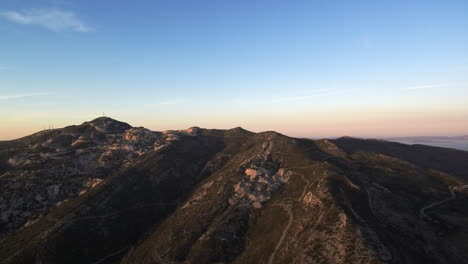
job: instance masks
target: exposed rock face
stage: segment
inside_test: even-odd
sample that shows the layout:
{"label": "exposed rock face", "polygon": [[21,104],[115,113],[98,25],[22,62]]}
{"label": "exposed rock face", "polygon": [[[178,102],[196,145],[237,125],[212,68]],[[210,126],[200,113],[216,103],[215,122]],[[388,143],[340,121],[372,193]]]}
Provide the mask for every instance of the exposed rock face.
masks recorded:
{"label": "exposed rock face", "polygon": [[241,128],[226,130],[209,130],[196,127],[178,131],[155,132],[107,118],[99,118],[81,125],[40,132],[25,138],[0,143],[0,263],[401,263],[468,263],[468,186],[468,152],[422,146],[410,146],[389,142],[346,138],[316,141],[290,138],[274,132],[252,133]]}
{"label": "exposed rock face", "polygon": [[284,170],[279,168],[279,164],[273,162],[265,150],[255,159],[250,162],[245,168],[243,177],[234,185],[234,196],[229,201],[231,205],[240,203],[248,206],[252,206],[255,208],[261,208],[263,203],[270,200],[272,194],[278,190],[288,179],[285,175]]}
{"label": "exposed rock face", "polygon": [[83,194],[96,186],[107,175],[126,167],[130,166],[143,155],[154,150],[153,145],[159,134],[142,128],[132,128],[128,124],[116,121],[109,118],[99,118],[78,126],[67,127],[60,130],[46,131],[40,140],[26,139],[27,145],[22,147],[21,151],[13,151],[7,163],[13,168],[1,176],[0,180],[3,194],[0,198],[0,204],[3,227],[0,234],[0,239],[10,232],[20,227],[29,221],[42,217],[62,201]]}

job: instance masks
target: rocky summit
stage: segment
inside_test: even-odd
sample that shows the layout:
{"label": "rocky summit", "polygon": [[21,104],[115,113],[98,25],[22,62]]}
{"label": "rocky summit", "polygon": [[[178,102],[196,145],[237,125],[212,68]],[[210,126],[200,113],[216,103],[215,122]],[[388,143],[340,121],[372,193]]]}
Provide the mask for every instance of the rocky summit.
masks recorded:
{"label": "rocky summit", "polygon": [[292,138],[273,132],[253,133],[240,128],[221,130],[197,128],[158,132],[103,117],[80,125],[42,131],[20,139],[0,142],[0,263],[246,263],[468,263],[468,152],[458,150],[420,145],[408,145],[380,140],[366,140],[347,137],[317,140]]}

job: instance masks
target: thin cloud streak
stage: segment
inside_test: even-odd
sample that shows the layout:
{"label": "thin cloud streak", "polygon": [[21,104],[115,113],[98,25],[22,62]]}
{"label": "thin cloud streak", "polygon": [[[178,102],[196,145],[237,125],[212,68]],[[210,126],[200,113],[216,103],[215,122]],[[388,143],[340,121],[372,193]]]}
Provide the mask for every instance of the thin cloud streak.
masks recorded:
{"label": "thin cloud streak", "polygon": [[405,90],[413,90],[426,89],[442,87],[443,85],[438,84],[436,85],[424,85],[414,86],[406,87]]}
{"label": "thin cloud streak", "polygon": [[275,98],[270,101],[274,103],[278,102],[295,101],[307,100],[322,96],[326,96],[336,94],[336,92],[326,92],[324,93],[319,93],[311,95],[301,96],[284,97],[280,98]]}
{"label": "thin cloud streak", "polygon": [[243,104],[267,104],[284,102],[293,101],[302,101],[312,99],[319,97],[324,96],[334,95],[338,93],[338,91],[318,90],[317,92],[312,94],[300,96],[292,96],[274,97],[269,100],[238,100],[234,101],[234,103]]}
{"label": "thin cloud streak", "polygon": [[173,100],[175,101],[164,101],[158,103],[161,105],[175,105],[180,103],[180,101],[179,101]]}
{"label": "thin cloud streak", "polygon": [[184,100],[180,99],[178,100],[168,100],[151,103],[150,103],[145,104],[142,106],[151,108],[155,107],[162,106],[179,105],[187,102],[187,100]]}
{"label": "thin cloud streak", "polygon": [[93,31],[93,28],[89,27],[76,16],[74,12],[60,10],[56,9],[28,9],[20,12],[14,11],[8,11],[0,13],[0,16],[9,21],[20,24],[31,25],[38,25],[53,31],[58,31],[69,30],[79,32],[88,32]]}
{"label": "thin cloud streak", "polygon": [[31,93],[29,94],[16,94],[4,95],[0,95],[0,100],[12,100],[21,98],[30,97],[40,96],[49,95],[49,93]]}

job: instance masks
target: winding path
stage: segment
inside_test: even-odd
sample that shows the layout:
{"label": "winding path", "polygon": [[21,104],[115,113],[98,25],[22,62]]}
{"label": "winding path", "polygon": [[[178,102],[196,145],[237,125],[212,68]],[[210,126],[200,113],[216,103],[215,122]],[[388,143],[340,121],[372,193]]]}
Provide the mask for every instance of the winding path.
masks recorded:
{"label": "winding path", "polygon": [[433,203],[420,209],[420,212],[422,216],[427,218],[433,221],[435,221],[434,219],[430,217],[425,213],[426,211],[427,210],[433,207],[441,204],[452,200],[456,198],[456,194],[455,193],[454,188],[464,189],[468,189],[468,185],[461,185],[459,186],[449,186],[448,188],[450,192],[450,197],[445,199],[438,202]]}
{"label": "winding path", "polygon": [[[290,206],[284,204],[280,204],[281,208],[287,212],[288,218],[289,218],[288,223],[284,229],[280,238],[280,239],[276,245],[274,250],[270,256],[270,257],[267,263],[272,264],[275,258],[276,254],[280,248],[287,235],[290,228],[294,220],[294,215]],[[296,200],[295,200],[288,198],[283,199],[283,201],[292,201],[301,202],[310,186],[312,183],[301,174],[294,172],[292,172],[298,175],[302,178],[302,180],[306,182],[306,184],[302,193],[300,197]],[[311,165],[313,166],[295,167],[296,168],[303,168],[316,167],[316,165]]]}

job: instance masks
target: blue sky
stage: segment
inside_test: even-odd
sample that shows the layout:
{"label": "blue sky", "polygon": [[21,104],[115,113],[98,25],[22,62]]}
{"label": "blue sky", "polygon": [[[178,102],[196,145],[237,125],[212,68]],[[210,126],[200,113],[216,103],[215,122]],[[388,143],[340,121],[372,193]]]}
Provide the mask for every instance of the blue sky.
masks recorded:
{"label": "blue sky", "polygon": [[292,136],[313,137],[350,135],[371,137],[408,135],[455,135],[468,133],[468,1],[275,1],[163,0],[149,1],[63,1],[1,0],[0,8],[0,139],[16,138],[52,125],[56,127],[79,123],[103,114],[153,130],[180,129],[195,125],[211,128],[226,128],[241,126],[254,131],[275,130]]}

